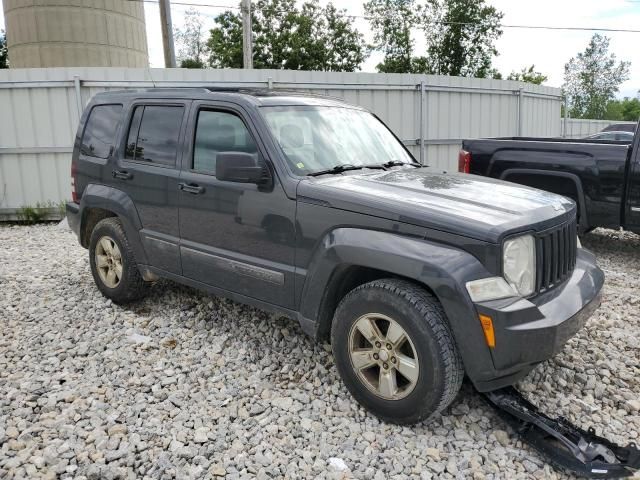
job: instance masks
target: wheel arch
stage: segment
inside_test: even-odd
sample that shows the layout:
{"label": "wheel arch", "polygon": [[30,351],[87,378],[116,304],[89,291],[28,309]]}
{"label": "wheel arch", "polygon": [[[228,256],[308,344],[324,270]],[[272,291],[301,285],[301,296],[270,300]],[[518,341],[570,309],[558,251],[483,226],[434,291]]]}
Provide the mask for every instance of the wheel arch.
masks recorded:
{"label": "wheel arch", "polygon": [[464,288],[467,280],[487,276],[486,270],[475,257],[459,249],[417,238],[412,238],[391,233],[340,227],[327,235],[313,257],[308,270],[301,297],[300,321],[305,332],[317,339],[326,341],[336,307],[344,295],[361,284],[381,278],[401,278],[418,285],[433,294],[442,305],[455,338],[468,373],[492,371],[493,364],[475,308]]}
{"label": "wheel arch", "polygon": [[80,204],[81,215],[80,230],[80,242],[83,247],[88,248],[91,233],[100,220],[111,217],[118,217],[122,224],[138,264],[147,264],[146,256],[139,233],[142,227],[138,213],[132,200],[125,192],[105,185],[89,184],[83,193]]}

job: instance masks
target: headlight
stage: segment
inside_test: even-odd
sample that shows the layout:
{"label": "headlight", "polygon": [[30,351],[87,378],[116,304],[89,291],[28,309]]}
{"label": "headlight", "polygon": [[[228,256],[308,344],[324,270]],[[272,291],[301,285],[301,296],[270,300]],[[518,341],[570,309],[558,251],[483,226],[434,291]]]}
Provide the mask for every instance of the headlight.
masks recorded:
{"label": "headlight", "polygon": [[516,238],[510,239],[504,242],[503,251],[503,274],[506,281],[522,296],[530,296],[534,291],[536,274],[535,267],[536,263],[535,242],[533,236],[529,235],[525,235]]}

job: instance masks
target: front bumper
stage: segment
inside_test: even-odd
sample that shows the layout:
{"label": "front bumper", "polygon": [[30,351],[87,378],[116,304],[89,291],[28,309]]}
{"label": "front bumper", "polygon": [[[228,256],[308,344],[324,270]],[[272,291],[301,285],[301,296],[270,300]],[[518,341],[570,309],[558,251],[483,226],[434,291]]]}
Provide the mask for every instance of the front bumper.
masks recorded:
{"label": "front bumper", "polygon": [[579,248],[575,268],[571,277],[561,285],[530,299],[506,299],[480,303],[476,305],[478,313],[492,317],[496,340],[496,346],[490,350],[495,371],[483,378],[472,379],[478,391],[490,391],[512,384],[524,376],[539,363],[550,358],[559,352],[567,341],[581,328],[601,303],[602,287],[604,283],[604,273],[597,267],[594,254]]}

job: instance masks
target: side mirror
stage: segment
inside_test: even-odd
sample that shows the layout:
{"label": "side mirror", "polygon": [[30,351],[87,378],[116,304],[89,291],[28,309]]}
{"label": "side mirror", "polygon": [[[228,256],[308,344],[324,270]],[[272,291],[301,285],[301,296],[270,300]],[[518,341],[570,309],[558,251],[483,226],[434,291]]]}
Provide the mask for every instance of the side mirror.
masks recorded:
{"label": "side mirror", "polygon": [[257,154],[252,154],[241,152],[220,152],[216,158],[216,176],[218,180],[240,183],[251,183],[260,185],[268,182],[270,178],[269,171],[265,161]]}

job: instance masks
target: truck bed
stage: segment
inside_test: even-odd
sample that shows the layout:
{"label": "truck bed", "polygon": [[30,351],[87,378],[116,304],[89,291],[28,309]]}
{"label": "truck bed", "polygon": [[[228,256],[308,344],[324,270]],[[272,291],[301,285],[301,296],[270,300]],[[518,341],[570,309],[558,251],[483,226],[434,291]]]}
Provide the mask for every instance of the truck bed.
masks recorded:
{"label": "truck bed", "polygon": [[[580,225],[582,232],[598,226],[616,228],[622,225],[623,210],[630,145],[626,142],[578,139],[521,137],[504,137],[463,141],[463,148],[460,159],[460,169],[472,174],[496,178],[535,187],[572,198],[578,204]],[[468,165],[464,165],[463,155],[468,153]]]}

